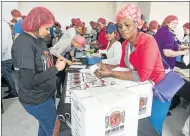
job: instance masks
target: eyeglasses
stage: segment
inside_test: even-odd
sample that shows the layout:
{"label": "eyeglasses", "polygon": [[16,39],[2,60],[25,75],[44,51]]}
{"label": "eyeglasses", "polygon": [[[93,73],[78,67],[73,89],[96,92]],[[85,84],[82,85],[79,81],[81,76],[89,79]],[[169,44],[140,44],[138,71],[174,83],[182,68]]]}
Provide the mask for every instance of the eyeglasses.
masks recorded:
{"label": "eyeglasses", "polygon": [[170,23],[178,25],[180,23],[176,22],[172,22]]}

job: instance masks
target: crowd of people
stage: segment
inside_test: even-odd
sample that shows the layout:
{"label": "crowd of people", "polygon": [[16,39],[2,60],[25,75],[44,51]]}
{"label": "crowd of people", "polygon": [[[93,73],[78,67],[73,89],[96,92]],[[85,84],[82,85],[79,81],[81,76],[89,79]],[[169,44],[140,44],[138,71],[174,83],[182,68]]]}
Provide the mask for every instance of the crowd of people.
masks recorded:
{"label": "crowd of people", "polygon": [[[43,7],[36,7],[31,10],[27,16],[23,16],[18,10],[12,10],[11,14],[13,18],[10,22],[2,20],[2,28],[10,28],[2,32],[7,37],[2,40],[2,73],[8,88],[7,94],[3,99],[19,98],[19,100],[26,111],[39,121],[39,127],[38,136],[52,136],[53,131],[56,118],[56,114],[55,97],[60,98],[61,94],[61,88],[64,84],[65,76],[65,67],[74,63],[78,60],[74,56],[75,49],[82,50],[87,43],[84,37],[86,33],[87,28],[80,18],[75,18],[71,19],[71,25],[66,27],[65,33],[61,29],[61,24],[57,22],[51,11]],[[129,80],[137,82],[142,82],[147,80],[151,80],[156,84],[162,80],[168,71],[168,69],[173,70],[177,59],[183,64],[183,56],[189,54],[190,32],[190,22],[183,24],[184,34],[184,41],[180,41],[175,34],[175,30],[178,24],[178,17],[174,15],[169,15],[164,19],[161,25],[155,20],[150,21],[149,25],[143,20],[141,10],[136,6],[131,4],[127,4],[120,9],[116,16],[116,23],[110,22],[108,23],[106,19],[101,17],[96,21],[88,22],[92,28],[90,35],[92,40],[87,44],[96,49],[99,53],[106,54],[107,58],[102,60],[99,64],[100,68],[95,73],[99,78],[112,77],[124,80]],[[154,129],[162,136],[162,126],[169,112],[172,102],[162,102],[154,95],[152,107],[152,113],[149,120]],[[126,72],[112,71],[117,66],[128,68],[131,70]],[[188,136],[188,121],[187,119],[181,135]],[[12,74],[13,70],[16,74],[18,82],[18,91],[16,89]]]}

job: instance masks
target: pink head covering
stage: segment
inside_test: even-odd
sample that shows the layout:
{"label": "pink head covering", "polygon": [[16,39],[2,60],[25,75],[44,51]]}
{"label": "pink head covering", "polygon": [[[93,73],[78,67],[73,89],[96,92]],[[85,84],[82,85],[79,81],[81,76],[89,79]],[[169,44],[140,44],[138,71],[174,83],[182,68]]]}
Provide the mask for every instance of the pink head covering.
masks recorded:
{"label": "pink head covering", "polygon": [[104,18],[99,18],[97,22],[97,23],[101,23],[106,25],[106,19]]}
{"label": "pink head covering", "polygon": [[47,26],[53,26],[55,21],[54,15],[47,9],[43,7],[36,7],[34,8],[33,8],[25,18],[22,23],[21,25],[24,31],[28,32],[32,32],[36,31],[41,27],[46,25]]}
{"label": "pink head covering", "polygon": [[80,45],[83,46],[87,43],[86,42],[85,38],[79,35],[78,35],[74,37],[74,41]]}
{"label": "pink head covering", "polygon": [[116,20],[117,22],[121,19],[127,18],[132,20],[133,21],[139,26],[141,25],[141,13],[139,7],[131,4],[128,4],[126,5],[118,11],[117,15],[116,16]]}
{"label": "pink head covering", "polygon": [[83,27],[83,25],[80,19],[78,17],[75,21],[75,26],[76,28],[81,27]]}

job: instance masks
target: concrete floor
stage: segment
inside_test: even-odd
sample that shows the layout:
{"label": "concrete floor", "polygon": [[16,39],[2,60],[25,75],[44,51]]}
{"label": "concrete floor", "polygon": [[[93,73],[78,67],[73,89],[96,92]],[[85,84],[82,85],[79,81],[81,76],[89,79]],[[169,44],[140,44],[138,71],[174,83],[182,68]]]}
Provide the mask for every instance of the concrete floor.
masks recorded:
{"label": "concrete floor", "polygon": [[[38,128],[38,122],[32,116],[27,113],[21,105],[17,98],[12,100],[3,100],[3,104],[5,112],[2,115],[2,136],[37,136]],[[177,108],[172,111],[172,115],[166,118],[163,128],[163,136],[180,136],[181,130],[188,116],[189,112],[189,108],[185,110],[185,108],[184,110],[180,104]],[[7,88],[2,88],[2,97],[6,95],[4,92],[9,89]],[[56,104],[58,104],[59,100],[60,99],[56,99]]]}

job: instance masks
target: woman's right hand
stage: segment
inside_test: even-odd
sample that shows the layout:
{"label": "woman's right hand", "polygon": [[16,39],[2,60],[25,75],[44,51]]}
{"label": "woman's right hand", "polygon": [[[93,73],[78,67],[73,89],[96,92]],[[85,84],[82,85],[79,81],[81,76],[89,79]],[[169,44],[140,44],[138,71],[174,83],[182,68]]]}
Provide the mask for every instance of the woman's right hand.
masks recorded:
{"label": "woman's right hand", "polygon": [[59,70],[57,71],[60,71],[64,69],[66,65],[66,62],[63,60],[57,60],[55,67]]}

